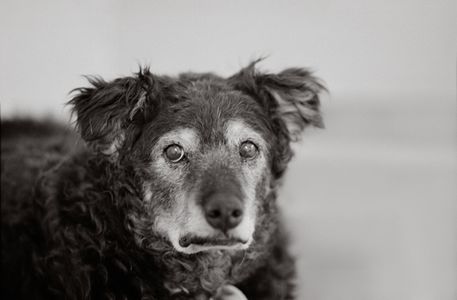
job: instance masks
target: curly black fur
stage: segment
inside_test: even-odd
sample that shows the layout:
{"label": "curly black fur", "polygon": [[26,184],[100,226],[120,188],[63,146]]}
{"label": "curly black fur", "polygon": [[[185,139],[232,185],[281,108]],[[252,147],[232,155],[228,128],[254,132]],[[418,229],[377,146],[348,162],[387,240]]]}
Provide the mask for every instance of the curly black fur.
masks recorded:
{"label": "curly black fur", "polygon": [[[89,147],[85,146],[73,132],[58,124],[24,120],[2,121],[1,144],[2,299],[182,299],[209,298],[223,284],[233,284],[240,288],[248,299],[293,299],[294,262],[288,252],[276,205],[276,188],[292,155],[290,143],[307,124],[321,126],[318,93],[323,87],[304,69],[290,69],[278,74],[264,74],[257,72],[253,64],[227,80],[211,74],[184,74],[177,78],[155,76],[145,68],[134,76],[122,78],[109,82],[93,77],[88,79],[93,86],[75,90],[76,94],[72,101],[80,135]],[[189,255],[176,252],[165,238],[150,230],[151,221],[147,219],[142,198],[142,182],[148,175],[144,169],[146,145],[142,137],[150,133],[146,127],[154,123],[155,135],[151,135],[151,144],[166,125],[166,120],[159,117],[181,111],[180,105],[194,105],[185,88],[197,81],[202,81],[207,93],[230,90],[229,95],[247,95],[252,103],[237,105],[234,112],[248,119],[257,119],[255,125],[271,139],[271,190],[262,196],[253,243],[248,249],[234,253],[225,251],[203,252]]]}

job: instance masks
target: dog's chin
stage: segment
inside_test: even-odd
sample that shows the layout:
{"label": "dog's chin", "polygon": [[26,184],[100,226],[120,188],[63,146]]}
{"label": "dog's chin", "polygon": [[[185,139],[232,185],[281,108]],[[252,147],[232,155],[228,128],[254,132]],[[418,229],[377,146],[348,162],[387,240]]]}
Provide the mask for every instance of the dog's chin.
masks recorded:
{"label": "dog's chin", "polygon": [[244,250],[248,248],[252,242],[252,238],[245,240],[239,238],[229,237],[203,237],[188,235],[184,235],[186,236],[181,237],[176,240],[172,240],[172,244],[176,251],[186,254],[193,254],[201,252],[206,252],[222,250],[229,251],[237,251]]}

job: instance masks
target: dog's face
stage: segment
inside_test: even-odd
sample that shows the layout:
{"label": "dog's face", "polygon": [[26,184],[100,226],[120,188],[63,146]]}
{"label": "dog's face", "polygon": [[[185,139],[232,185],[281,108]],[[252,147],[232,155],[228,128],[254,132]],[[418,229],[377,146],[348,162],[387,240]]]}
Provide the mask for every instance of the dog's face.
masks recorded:
{"label": "dog's face", "polygon": [[149,160],[143,170],[146,175],[143,184],[144,201],[153,215],[155,230],[167,237],[177,251],[192,253],[214,248],[229,249],[245,249],[251,243],[256,221],[256,207],[270,186],[270,143],[274,137],[265,114],[254,100],[240,92],[220,86],[215,87],[203,81],[190,83],[183,92],[181,100],[168,108],[145,128],[138,143],[138,152],[147,155],[143,161]]}
{"label": "dog's face", "polygon": [[276,185],[291,157],[290,142],[297,139],[306,125],[321,126],[318,94],[323,87],[304,69],[289,69],[277,74],[262,74],[257,72],[254,63],[228,79],[209,74],[185,74],[177,78],[153,76],[149,71],[142,71],[135,77],[128,77],[109,82],[92,79],[93,88],[79,89],[79,93],[72,101],[78,117],[78,123],[82,136],[93,148],[121,166],[131,166],[135,171],[141,196],[141,205],[126,214],[138,244],[147,247],[158,237],[169,242],[175,250],[188,254],[217,249],[236,250],[247,249],[254,239],[254,232],[271,217],[266,202],[271,191]]}

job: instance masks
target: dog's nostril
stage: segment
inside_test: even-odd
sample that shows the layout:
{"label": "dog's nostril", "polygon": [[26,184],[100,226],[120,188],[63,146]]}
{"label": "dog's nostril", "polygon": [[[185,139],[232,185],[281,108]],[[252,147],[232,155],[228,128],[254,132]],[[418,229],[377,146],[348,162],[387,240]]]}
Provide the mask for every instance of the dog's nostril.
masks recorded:
{"label": "dog's nostril", "polygon": [[222,215],[221,214],[220,210],[214,209],[215,210],[211,210],[207,212],[207,217],[212,218],[218,218]]}
{"label": "dog's nostril", "polygon": [[236,210],[233,210],[231,215],[233,216],[231,217],[237,218],[241,217],[243,213],[242,210],[238,209],[234,209]]}

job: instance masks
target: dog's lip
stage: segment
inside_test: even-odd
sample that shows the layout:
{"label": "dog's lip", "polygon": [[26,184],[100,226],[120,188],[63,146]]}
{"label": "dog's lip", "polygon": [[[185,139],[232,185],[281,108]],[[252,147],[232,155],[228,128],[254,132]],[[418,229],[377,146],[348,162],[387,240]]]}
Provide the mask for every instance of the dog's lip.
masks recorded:
{"label": "dog's lip", "polygon": [[232,237],[209,237],[189,236],[184,236],[179,239],[179,245],[184,248],[191,246],[189,245],[208,246],[230,246],[240,244],[245,244],[248,242],[240,238]]}

